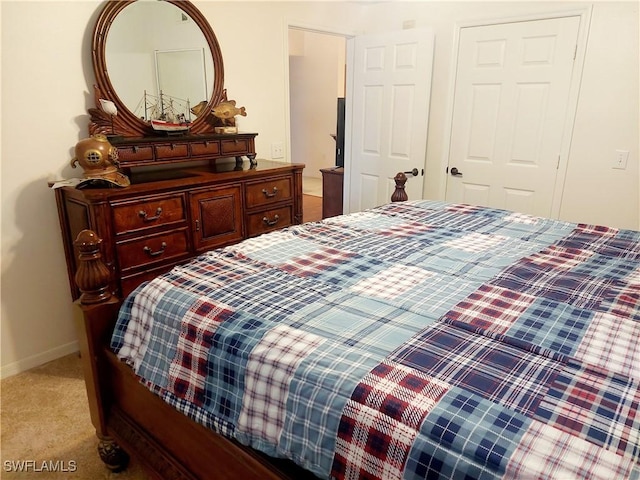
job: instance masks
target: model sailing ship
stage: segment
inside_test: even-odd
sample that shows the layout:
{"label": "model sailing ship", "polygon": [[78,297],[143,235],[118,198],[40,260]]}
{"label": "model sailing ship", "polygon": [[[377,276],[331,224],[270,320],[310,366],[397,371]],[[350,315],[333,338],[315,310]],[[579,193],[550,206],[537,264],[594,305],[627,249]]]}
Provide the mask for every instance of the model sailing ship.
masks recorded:
{"label": "model sailing ship", "polygon": [[[182,135],[195,129],[195,134],[203,131],[202,125],[211,128],[217,133],[227,134],[238,133],[235,116],[247,116],[245,107],[236,107],[236,101],[227,99],[226,90],[223,91],[223,99],[216,105],[210,108],[207,101],[202,101],[191,108],[189,100],[184,100],[168,95],[161,91],[158,97],[149,93],[145,90],[141,99],[131,113],[143,122],[140,129],[136,124],[132,130],[130,122],[119,121],[117,108],[114,102],[103,97],[99,88],[95,87],[96,104],[100,108],[89,108],[92,119],[90,130],[91,135],[100,133],[106,135],[111,139],[122,139],[122,132],[126,132],[128,136],[147,136],[153,132],[162,133],[166,135]],[[205,121],[192,123],[192,115]]]}
{"label": "model sailing ship", "polygon": [[143,109],[142,119],[149,122],[154,130],[168,134],[178,134],[185,133],[189,130],[191,121],[190,114],[189,100],[184,100],[165,94],[161,91],[158,97],[150,94],[145,91],[140,107]]}

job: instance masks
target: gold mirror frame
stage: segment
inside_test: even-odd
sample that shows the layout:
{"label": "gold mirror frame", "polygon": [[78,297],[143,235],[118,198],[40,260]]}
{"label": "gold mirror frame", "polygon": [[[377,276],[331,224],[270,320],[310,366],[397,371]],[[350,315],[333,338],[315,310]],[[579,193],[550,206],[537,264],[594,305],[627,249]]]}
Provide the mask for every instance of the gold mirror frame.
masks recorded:
{"label": "gold mirror frame", "polygon": [[[94,86],[95,108],[89,108],[91,119],[88,132],[92,135],[100,133],[107,135],[114,134],[125,137],[141,137],[154,135],[154,131],[150,124],[139,118],[124,105],[113,86],[107,70],[106,55],[106,45],[108,33],[115,18],[122,10],[137,0],[120,0],[107,2],[96,23],[93,34],[92,47],[92,59],[96,82]],[[213,126],[207,121],[212,108],[222,101],[226,100],[226,94],[224,90],[224,70],[221,50],[214,33],[207,20],[191,2],[186,0],[164,0],[180,8],[193,20],[203,33],[210,50],[213,59],[214,73],[214,83],[211,97],[206,106],[191,124],[189,129],[191,134],[213,133]],[[100,98],[112,101],[116,105],[117,113],[113,118],[102,110],[99,100]]]}

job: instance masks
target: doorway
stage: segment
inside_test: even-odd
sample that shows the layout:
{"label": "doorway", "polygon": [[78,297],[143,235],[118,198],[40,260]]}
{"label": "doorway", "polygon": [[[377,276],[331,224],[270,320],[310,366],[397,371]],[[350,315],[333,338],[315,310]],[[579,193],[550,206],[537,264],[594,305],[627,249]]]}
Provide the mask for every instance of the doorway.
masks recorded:
{"label": "doorway", "polygon": [[339,33],[322,31],[312,28],[289,25],[288,31],[289,59],[289,106],[290,156],[292,162],[304,163],[306,167],[303,173],[303,210],[317,213],[312,216],[321,215],[322,179],[320,169],[336,166],[336,140],[337,108],[338,98],[345,96],[346,46],[347,35]]}

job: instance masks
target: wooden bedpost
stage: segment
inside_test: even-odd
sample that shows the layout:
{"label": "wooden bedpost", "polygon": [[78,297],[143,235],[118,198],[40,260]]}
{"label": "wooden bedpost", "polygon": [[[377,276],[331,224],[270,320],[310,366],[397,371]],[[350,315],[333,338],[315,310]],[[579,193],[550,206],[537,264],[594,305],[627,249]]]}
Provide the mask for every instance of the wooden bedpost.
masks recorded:
{"label": "wooden bedpost", "polygon": [[395,190],[391,198],[391,202],[399,202],[408,200],[408,196],[405,190],[405,184],[407,180],[406,175],[402,172],[398,172],[394,178],[395,184]]}
{"label": "wooden bedpost", "polygon": [[92,230],[82,230],[78,235],[74,243],[79,253],[79,265],[75,275],[75,281],[81,293],[79,300],[81,305],[90,305],[97,304],[107,301],[111,298],[111,294],[108,290],[108,286],[110,273],[108,267],[101,261],[100,245],[102,241]]}
{"label": "wooden bedpost", "polygon": [[104,369],[104,350],[108,345],[120,302],[109,290],[110,271],[101,259],[100,246],[102,241],[92,230],[83,230],[78,235],[74,243],[78,251],[79,265],[74,278],[82,296],[76,301],[77,308],[76,323],[91,419],[99,439],[98,452],[102,460],[110,470],[119,471],[127,467],[128,456],[109,436],[107,430],[106,413],[110,403],[111,393],[105,389],[101,380]]}

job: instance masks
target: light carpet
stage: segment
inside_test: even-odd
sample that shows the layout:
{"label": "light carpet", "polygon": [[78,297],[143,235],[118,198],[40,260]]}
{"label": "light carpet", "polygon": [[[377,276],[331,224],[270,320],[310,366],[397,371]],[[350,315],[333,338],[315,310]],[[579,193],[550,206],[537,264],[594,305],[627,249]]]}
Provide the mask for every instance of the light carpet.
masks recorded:
{"label": "light carpet", "polygon": [[148,478],[133,460],[126,471],[114,474],[104,466],[97,453],[98,441],[90,418],[80,359],[77,353],[1,381],[1,405],[0,409],[2,469],[0,475],[1,479],[74,479],[147,480]]}

